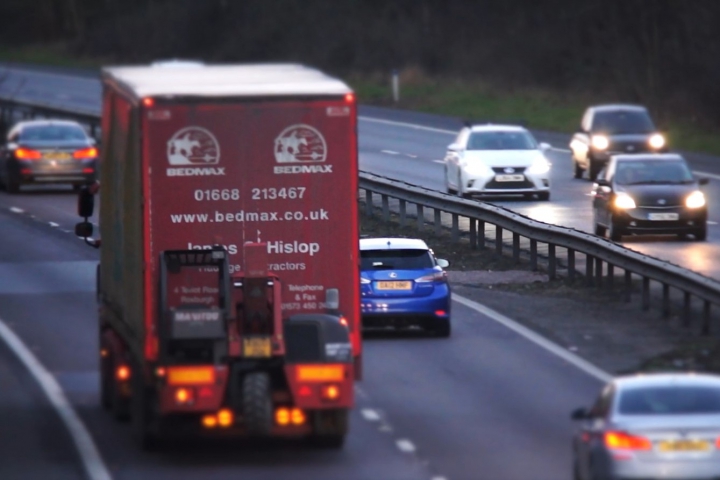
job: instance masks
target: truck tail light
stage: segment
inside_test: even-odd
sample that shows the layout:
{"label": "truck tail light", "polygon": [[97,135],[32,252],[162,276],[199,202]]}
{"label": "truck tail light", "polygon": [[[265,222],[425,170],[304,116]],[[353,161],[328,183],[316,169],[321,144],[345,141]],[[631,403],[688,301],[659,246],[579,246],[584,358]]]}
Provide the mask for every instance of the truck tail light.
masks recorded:
{"label": "truck tail light", "polygon": [[303,410],[297,408],[293,408],[290,413],[290,420],[293,425],[303,425],[306,421],[306,416]]}
{"label": "truck tail light", "polygon": [[234,416],[233,412],[229,409],[223,409],[218,412],[217,417],[218,424],[222,427],[226,428],[231,426],[234,422]]}
{"label": "truck tail light", "polygon": [[354,103],[355,101],[355,96],[353,93],[349,93],[345,95],[345,99],[346,103]]}
{"label": "truck tail light", "polygon": [[290,410],[286,408],[278,408],[275,412],[275,420],[277,424],[281,426],[287,426],[290,422]]}
{"label": "truck tail light", "polygon": [[311,387],[307,385],[302,385],[298,390],[298,395],[302,397],[308,397],[312,395],[312,391]]}
{"label": "truck tail light", "polygon": [[175,395],[174,395],[176,403],[180,405],[189,404],[193,403],[194,399],[194,391],[189,388],[179,388],[175,390]]}
{"label": "truck tail light", "polygon": [[203,427],[210,429],[216,427],[218,423],[218,418],[214,415],[210,414],[202,417],[202,423]]}
{"label": "truck tail light", "polygon": [[42,155],[40,151],[35,150],[23,147],[20,147],[15,150],[14,154],[17,159],[26,160],[37,160],[42,158]]}
{"label": "truck tail light", "polygon": [[609,431],[604,433],[604,439],[606,447],[612,450],[650,450],[652,447],[650,440],[644,437],[631,435],[627,433],[618,431]]}
{"label": "truck tail light", "polygon": [[321,390],[321,396],[324,400],[331,401],[335,401],[339,400],[341,391],[339,386],[335,384],[329,384],[323,386]]}
{"label": "truck tail light", "polygon": [[116,372],[116,379],[119,381],[124,382],[129,380],[131,376],[131,371],[129,367],[125,365],[121,365],[117,367]]}
{"label": "truck tail light", "polygon": [[316,382],[339,381],[343,380],[345,373],[345,369],[343,365],[339,364],[335,364],[331,365],[301,365],[297,367],[297,380],[301,382]]}
{"label": "truck tail light", "polygon": [[98,149],[94,147],[84,148],[85,149],[76,150],[73,154],[73,158],[78,159],[87,159],[94,158],[98,156]]}

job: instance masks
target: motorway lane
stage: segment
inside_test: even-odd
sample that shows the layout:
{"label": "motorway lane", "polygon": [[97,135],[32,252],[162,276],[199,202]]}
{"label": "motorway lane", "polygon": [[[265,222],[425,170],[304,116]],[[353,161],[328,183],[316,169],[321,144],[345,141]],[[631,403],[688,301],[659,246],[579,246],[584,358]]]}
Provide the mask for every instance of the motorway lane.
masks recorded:
{"label": "motorway lane", "polygon": [[[73,236],[25,214],[11,213],[3,203],[16,197],[0,196],[2,231],[0,238],[0,318],[5,318],[55,376],[88,427],[115,478],[236,478],[239,474],[250,478],[379,479],[503,479],[562,480],[570,477],[570,423],[567,412],[578,405],[587,404],[597,391],[600,383],[491,320],[458,304],[454,304],[454,336],[450,339],[372,336],[365,342],[366,380],[359,385],[358,406],[353,414],[352,433],[343,452],[316,451],[285,443],[269,444],[196,442],[178,445],[172,452],[152,455],[140,452],[130,439],[129,426],[115,423],[98,407],[96,308],[94,298],[94,271],[98,253],[77,240]],[[47,217],[59,224],[71,218]],[[0,446],[11,440],[0,433]]]}
{"label": "motorway lane", "polygon": [[[407,124],[413,119],[402,117],[396,120],[377,119],[366,114],[361,117],[359,128],[360,136],[360,169],[439,191],[445,191],[444,164],[438,160],[444,158],[445,148],[454,138],[454,131],[447,124],[447,119],[439,120],[436,127],[425,125],[419,128],[416,124],[433,120],[426,115],[421,116],[412,124]],[[592,198],[590,194],[592,184],[586,180],[571,179],[572,163],[569,152],[564,150],[566,145],[557,134],[545,134],[541,132],[535,135],[541,141],[554,141],[554,149],[547,153],[552,165],[550,176],[551,186],[551,202],[529,201],[504,197],[488,197],[484,200],[537,220],[589,232],[593,230]],[[633,250],[665,260],[715,278],[720,278],[720,208],[712,208],[720,203],[720,176],[703,188],[710,206],[709,217],[708,242],[683,241],[673,236],[624,237],[623,245]],[[700,164],[706,170],[712,170],[712,164]],[[379,110],[373,109],[370,113],[377,115]],[[706,173],[717,175],[714,170]]]}

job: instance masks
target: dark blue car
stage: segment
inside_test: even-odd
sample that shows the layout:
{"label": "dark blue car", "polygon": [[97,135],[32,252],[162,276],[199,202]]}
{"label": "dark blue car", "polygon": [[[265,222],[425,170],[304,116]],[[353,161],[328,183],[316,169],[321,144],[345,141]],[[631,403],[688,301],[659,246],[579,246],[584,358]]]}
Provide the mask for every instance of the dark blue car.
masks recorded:
{"label": "dark blue car", "polygon": [[424,241],[418,239],[396,238],[368,238],[360,240],[361,266],[361,296],[363,329],[391,327],[399,328],[420,327],[431,332],[440,337],[448,337],[451,331],[450,314],[451,293],[446,272],[442,269],[450,265],[446,260],[436,259],[432,251]]}

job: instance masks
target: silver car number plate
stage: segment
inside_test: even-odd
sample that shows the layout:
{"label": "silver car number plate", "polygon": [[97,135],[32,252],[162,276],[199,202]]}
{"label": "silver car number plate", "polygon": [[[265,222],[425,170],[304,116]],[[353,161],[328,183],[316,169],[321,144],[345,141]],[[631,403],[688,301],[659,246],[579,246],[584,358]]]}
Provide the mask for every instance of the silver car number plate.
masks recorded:
{"label": "silver car number plate", "polygon": [[648,213],[648,219],[652,221],[674,221],[679,220],[679,213]]}
{"label": "silver car number plate", "polygon": [[525,180],[525,179],[524,175],[520,174],[504,174],[500,175],[496,175],[495,177],[495,181],[502,182],[520,182]]}

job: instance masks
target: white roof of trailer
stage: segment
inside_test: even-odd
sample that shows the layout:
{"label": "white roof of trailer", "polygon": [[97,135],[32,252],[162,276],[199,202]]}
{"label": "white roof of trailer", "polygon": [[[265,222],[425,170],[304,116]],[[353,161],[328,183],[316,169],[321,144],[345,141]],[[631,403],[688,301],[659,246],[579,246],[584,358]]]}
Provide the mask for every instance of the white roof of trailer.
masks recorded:
{"label": "white roof of trailer", "polygon": [[236,97],[251,96],[289,96],[344,95],[353,91],[343,82],[320,71],[300,64],[246,64],[208,65],[192,62],[176,63],[172,68],[167,68],[161,63],[154,66],[127,66],[107,67],[102,70],[105,78],[113,80],[131,91],[138,97],[163,96]]}

